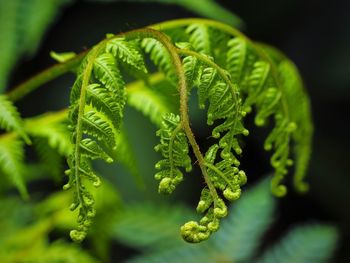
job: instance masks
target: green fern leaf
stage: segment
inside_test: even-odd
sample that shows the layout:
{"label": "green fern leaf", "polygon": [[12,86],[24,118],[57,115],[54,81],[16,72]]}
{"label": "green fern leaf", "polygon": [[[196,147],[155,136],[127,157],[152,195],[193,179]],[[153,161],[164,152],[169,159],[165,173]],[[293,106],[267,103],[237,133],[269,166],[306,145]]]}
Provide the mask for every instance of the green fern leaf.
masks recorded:
{"label": "green fern leaf", "polygon": [[186,32],[190,35],[189,40],[195,51],[206,54],[207,55],[211,55],[211,44],[210,37],[208,29],[205,25],[199,24],[191,24],[191,25],[187,27]]}
{"label": "green fern leaf", "polygon": [[72,145],[70,141],[70,136],[69,131],[67,128],[66,120],[67,112],[65,110],[58,113],[48,113],[32,118],[25,120],[25,128],[31,136],[40,140],[45,140],[47,145],[51,148],[55,150],[61,155],[67,157],[72,153]]}
{"label": "green fern leaf", "polygon": [[145,38],[141,41],[141,45],[143,49],[144,49],[146,53],[150,54],[150,57],[154,64],[158,67],[159,71],[164,72],[166,75],[169,81],[173,82],[171,83],[176,83],[177,77],[175,73],[174,67],[170,57],[167,51],[163,45],[158,41],[154,39],[149,38]]}
{"label": "green fern leaf", "polygon": [[[293,140],[295,143],[294,147],[295,155],[295,166],[294,185],[297,190],[301,192],[304,192],[308,190],[308,185],[303,180],[305,176],[311,153],[311,150],[313,129],[311,112],[309,99],[305,95],[305,91],[297,69],[290,60],[284,60],[279,66],[279,70],[284,88],[288,96],[288,104],[294,109],[291,112],[291,117],[296,124],[297,128],[293,134]],[[298,104],[298,108],[294,106]]]}
{"label": "green fern leaf", "polygon": [[97,57],[94,61],[93,71],[96,79],[100,81],[105,87],[109,91],[113,94],[116,100],[124,107],[125,101],[125,91],[123,92],[125,84],[122,78],[119,70],[115,61],[115,59],[111,54],[107,53],[103,53]]}
{"label": "green fern leaf", "polygon": [[123,38],[117,37],[119,38],[114,38],[109,41],[108,42],[106,46],[106,51],[109,53],[113,54],[114,57],[118,58],[125,63],[129,65],[142,72],[147,73],[147,70],[144,63],[144,60],[140,52],[137,48],[138,47],[131,42],[132,41],[127,41]]}
{"label": "green fern leaf", "polygon": [[[82,178],[86,178],[93,182],[94,186],[99,186],[100,180],[91,167],[90,160],[94,160],[99,158],[103,159],[107,162],[113,162],[111,156],[115,150],[116,146],[116,136],[119,130],[123,113],[122,111],[126,100],[124,82],[121,76],[113,55],[108,53],[104,53],[105,46],[103,44],[92,49],[82,62],[78,71],[78,76],[71,93],[71,108],[69,116],[73,133],[73,153],[68,160],[70,169],[66,172],[69,177],[69,181],[64,187],[65,189],[74,188],[74,198],[71,206],[71,210],[79,209],[78,228],[70,233],[73,240],[78,241],[82,241],[85,237],[88,229],[96,212],[94,206],[94,200],[93,196],[83,184]],[[103,146],[103,148],[93,139],[96,138]],[[122,53],[118,53],[119,58],[120,57]],[[101,83],[94,83],[94,80]]]}
{"label": "green fern leaf", "polygon": [[55,181],[56,182],[61,182],[63,171],[63,161],[62,156],[58,153],[56,149],[51,147],[48,143],[46,139],[41,137],[36,137],[34,138],[33,139],[33,143],[39,159],[40,163],[42,166],[44,170],[45,174],[49,174]]}
{"label": "green fern leaf", "polygon": [[134,178],[134,179],[136,183],[140,188],[144,188],[144,180],[139,169],[138,164],[136,157],[135,149],[132,147],[125,129],[122,128],[120,133],[117,139],[117,148],[118,150],[113,157],[115,160],[125,166]]}
{"label": "green fern leaf", "polygon": [[[174,102],[173,97],[175,97],[176,90],[171,88],[168,81],[163,80],[158,82],[145,85],[143,82],[139,82],[134,85],[130,86],[127,90],[127,104],[132,107],[142,112],[146,116],[155,124],[160,127],[163,120],[162,116],[166,113],[175,112],[178,107],[178,103]],[[160,74],[159,77],[163,77]],[[174,91],[174,94],[170,93]]]}
{"label": "green fern leaf", "polygon": [[271,223],[273,217],[273,213],[276,203],[273,197],[270,193],[268,180],[265,180],[256,186],[248,190],[243,197],[234,204],[230,212],[230,216],[223,223],[219,232],[213,236],[213,242],[216,249],[231,261],[238,262],[249,262],[259,245],[262,236]]}
{"label": "green fern leaf", "polygon": [[10,135],[3,135],[0,139],[0,170],[12,183],[18,190],[24,199],[28,199],[28,194],[24,180],[23,175],[23,171],[24,167],[22,166],[24,155],[24,146],[22,141],[15,137]]}
{"label": "green fern leaf", "polygon": [[86,100],[87,104],[91,104],[94,108],[101,112],[106,116],[108,116],[114,127],[117,131],[119,129],[119,125],[123,114],[122,109],[114,98],[113,94],[104,88],[97,84],[92,84],[87,87],[87,96]]}
{"label": "green fern leaf", "polygon": [[328,262],[335,248],[337,242],[338,236],[336,229],[333,227],[325,225],[308,225],[304,226],[300,226],[292,230],[277,244],[264,253],[256,262],[261,263],[274,263],[281,262],[290,263],[294,262],[303,263],[323,263]]}
{"label": "green fern leaf", "polygon": [[183,60],[183,66],[186,78],[188,89],[190,90],[192,87],[197,86],[200,84],[200,78],[202,69],[202,65],[198,59],[194,57],[190,56],[186,56]]}
{"label": "green fern leaf", "polygon": [[[158,251],[171,248],[174,246],[183,245],[181,238],[177,235],[178,231],[178,224],[185,219],[183,218],[194,216],[187,208],[180,206],[172,206],[172,207],[162,204],[157,204],[143,203],[141,204],[130,204],[120,213],[116,216],[113,225],[112,236],[124,244],[139,248],[145,250],[156,250]],[[162,232],[157,230],[162,229]]]}
{"label": "green fern leaf", "polygon": [[156,168],[161,171],[156,174],[155,179],[160,180],[159,187],[159,192],[169,194],[173,192],[177,184],[183,180],[183,172],[178,168],[183,167],[188,172],[192,170],[191,160],[188,154],[189,151],[186,137],[180,125],[180,117],[172,114],[164,114],[161,129],[157,131],[157,136],[160,136],[160,143],[155,148],[156,151],[160,151],[164,159],[160,161],[156,164]]}
{"label": "green fern leaf", "polygon": [[28,145],[30,142],[30,140],[24,129],[23,125],[23,121],[22,121],[18,112],[16,108],[8,98],[4,95],[0,95],[0,128],[8,130],[12,130],[19,134],[25,141]]}

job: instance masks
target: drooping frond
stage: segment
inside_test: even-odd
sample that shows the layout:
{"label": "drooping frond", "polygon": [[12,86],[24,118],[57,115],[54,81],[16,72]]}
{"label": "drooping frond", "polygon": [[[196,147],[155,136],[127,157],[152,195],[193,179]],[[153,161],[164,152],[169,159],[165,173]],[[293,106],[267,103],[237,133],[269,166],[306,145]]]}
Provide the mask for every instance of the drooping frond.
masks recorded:
{"label": "drooping frond", "polygon": [[246,40],[241,37],[236,37],[230,39],[227,43],[228,50],[226,56],[226,68],[230,74],[232,81],[233,82],[239,85],[239,89],[244,91],[248,88],[250,75],[254,67],[254,64],[257,60],[257,55],[253,48],[249,44]]}
{"label": "drooping frond", "polygon": [[[106,46],[114,39],[110,39],[106,45],[97,46],[88,54],[78,70],[78,77],[72,89],[70,118],[73,135],[72,139],[73,145],[73,152],[69,159],[69,163],[70,169],[66,172],[69,176],[69,180],[64,189],[74,188],[74,198],[71,207],[71,211],[79,208],[78,229],[71,231],[71,238],[79,242],[83,240],[91,223],[91,219],[95,214],[95,210],[93,206],[94,200],[92,195],[83,184],[83,178],[91,180],[96,187],[100,184],[100,180],[91,167],[90,160],[102,159],[108,162],[113,162],[112,156],[116,148],[116,139],[120,128],[121,120],[123,116],[123,110],[126,100],[124,82],[117,66],[115,55],[120,59],[122,56],[124,62],[129,63],[133,60],[123,56],[135,55],[132,53],[123,52],[116,48],[112,49]],[[114,55],[107,52],[111,51]]]}
{"label": "drooping frond", "polygon": [[[154,148],[165,158],[156,164],[156,168],[160,170],[154,177],[160,181],[159,192],[166,193],[173,192],[177,184],[183,180],[183,169],[189,171],[192,167],[189,152],[190,143],[206,182],[196,210],[205,216],[198,222],[190,221],[181,228],[181,234],[188,242],[199,242],[206,239],[219,228],[220,219],[226,216],[228,210],[225,201],[234,201],[241,196],[241,188],[247,181],[245,173],[240,167],[239,157],[243,152],[240,140],[250,132],[243,125],[247,113],[254,113],[256,126],[263,126],[271,122],[272,129],[265,141],[264,148],[272,151],[271,162],[275,172],[272,182],[272,192],[279,197],[286,193],[286,188],[281,182],[292,164],[291,151],[295,151],[296,169],[295,184],[302,190],[306,188],[301,182],[309,159],[312,129],[308,97],[304,94],[298,73],[294,67],[287,59],[274,55],[264,49],[234,29],[213,21],[194,19],[160,24],[158,28],[169,34],[168,36],[150,29],[133,31],[129,36],[126,32],[123,37],[110,35],[103,41],[90,51],[81,64],[76,81],[72,88],[70,112],[69,116],[73,133],[73,152],[69,160],[70,166],[68,187],[75,187],[75,198],[71,209],[80,208],[79,228],[71,233],[75,240],[83,240],[94,213],[93,199],[82,183],[82,178],[88,178],[98,185],[98,178],[91,168],[90,160],[103,159],[109,163],[118,153],[118,134],[123,116],[123,109],[126,102],[126,93],[119,66],[123,65],[143,74],[140,78],[145,82],[132,87],[128,93],[128,104],[141,111],[161,128],[157,133],[161,143]],[[198,88],[199,107],[207,110],[207,125],[212,126],[212,135],[213,141],[204,155],[192,134],[188,113],[188,95],[193,87]],[[152,88],[152,77],[144,78],[146,71],[144,58],[139,49],[140,45],[159,71],[152,76],[165,76],[168,81],[164,88],[172,89],[173,94],[164,99],[159,91]],[[180,112],[169,108],[168,100],[180,100]],[[300,101],[302,105],[297,111],[292,111]],[[172,43],[171,36],[182,43]]]}
{"label": "drooping frond", "polygon": [[[204,158],[207,176],[206,183],[209,185],[203,189],[197,209],[198,213],[205,213],[205,216],[198,222],[191,221],[187,223],[181,228],[183,237],[190,242],[200,242],[208,238],[211,233],[216,231],[219,227],[219,223],[221,218],[226,216],[227,210],[224,200],[217,195],[216,191],[220,191],[227,200],[233,201],[239,198],[241,193],[241,186],[246,183],[246,177],[244,171],[240,171],[238,167],[239,163],[237,156],[241,154],[242,150],[239,144],[238,136],[243,135],[248,135],[248,131],[243,127],[242,118],[246,115],[241,109],[241,100],[239,97],[237,86],[230,82],[229,75],[206,55],[197,55],[193,54],[193,56],[187,56],[183,59],[185,73],[189,83],[195,82],[198,89],[199,104],[200,108],[204,108],[208,100],[207,123],[209,125],[217,124],[212,131],[212,136],[220,141],[216,144],[212,145],[207,152]],[[192,61],[200,60],[200,66],[198,66]]]}
{"label": "drooping frond", "polygon": [[[304,192],[308,190],[308,186],[304,181],[304,180],[311,153],[312,139],[313,129],[311,112],[309,99],[305,92],[300,76],[296,67],[291,61],[285,59],[278,67],[283,85],[287,94],[289,107],[291,108],[291,116],[297,127],[293,135],[293,140],[295,143],[294,147],[295,163],[294,185],[297,190],[301,192]],[[298,108],[294,106],[298,104]]]}
{"label": "drooping frond", "polygon": [[24,153],[23,142],[14,136],[8,135],[4,135],[0,137],[0,169],[1,173],[5,175],[8,179],[19,191],[23,198],[28,198],[28,194],[24,180],[23,175],[23,168],[24,170],[23,163]]}
{"label": "drooping frond", "polygon": [[163,116],[163,120],[161,128],[157,132],[157,134],[160,138],[160,143],[155,148],[155,150],[161,152],[164,159],[158,162],[155,167],[160,171],[156,173],[155,178],[160,181],[159,186],[159,192],[169,194],[175,190],[176,185],[180,183],[183,179],[183,173],[179,168],[184,168],[188,172],[192,170],[191,160],[188,154],[189,152],[187,139],[182,129],[180,122],[180,117],[173,114],[168,114],[168,113]]}
{"label": "drooping frond", "polygon": [[16,108],[8,98],[4,95],[0,95],[0,128],[10,131],[12,130],[19,134],[26,142],[26,143],[30,143],[30,140],[24,129],[23,124],[23,122]]}

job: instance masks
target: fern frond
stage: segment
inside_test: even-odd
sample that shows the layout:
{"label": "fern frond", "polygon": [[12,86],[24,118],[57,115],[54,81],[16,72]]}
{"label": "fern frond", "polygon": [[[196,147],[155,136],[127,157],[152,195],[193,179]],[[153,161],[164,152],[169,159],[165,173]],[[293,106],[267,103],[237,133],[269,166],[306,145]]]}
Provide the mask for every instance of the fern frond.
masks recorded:
{"label": "fern frond", "polygon": [[125,38],[117,37],[119,38],[114,38],[107,42],[106,49],[107,52],[113,54],[114,58],[118,58],[127,64],[142,72],[147,73],[147,71],[142,54],[140,52],[137,48],[136,44],[135,46],[131,41],[126,41]]}
{"label": "fern frond", "polygon": [[134,178],[134,179],[136,183],[140,188],[144,187],[144,180],[140,171],[136,157],[135,149],[131,144],[125,129],[122,128],[120,133],[117,139],[117,146],[118,152],[113,156],[115,160],[125,166]]}
{"label": "fern frond", "polygon": [[230,261],[239,262],[250,262],[258,246],[262,236],[272,221],[274,209],[276,205],[275,201],[269,190],[269,183],[266,179],[247,191],[243,197],[234,204],[226,221],[224,221],[219,232],[214,236],[212,241],[216,249],[222,254],[226,256]]}
{"label": "fern frond", "polygon": [[165,159],[158,162],[155,166],[160,172],[156,173],[155,178],[160,181],[159,186],[159,192],[169,194],[173,192],[177,184],[183,180],[183,173],[179,168],[184,167],[187,173],[192,170],[191,160],[188,154],[189,152],[187,139],[182,129],[180,122],[180,117],[171,113],[163,115],[163,120],[161,128],[157,132],[157,134],[160,138],[160,143],[155,148],[155,150],[160,152]]}
{"label": "fern frond", "polygon": [[[100,180],[91,167],[90,160],[94,160],[100,158],[108,162],[112,162],[113,160],[108,152],[114,153],[116,144],[116,135],[119,131],[121,120],[123,113],[122,111],[125,104],[125,89],[124,84],[113,55],[104,52],[105,46],[101,45],[95,47],[86,57],[82,63],[79,70],[77,79],[72,89],[71,98],[71,110],[69,115],[73,132],[73,142],[74,150],[69,159],[69,163],[70,169],[66,172],[69,176],[69,181],[64,187],[65,189],[74,188],[74,198],[71,207],[71,211],[79,208],[78,229],[71,231],[71,236],[74,241],[82,241],[85,237],[88,229],[95,214],[95,210],[93,206],[94,200],[92,195],[83,184],[82,178],[86,178],[92,181],[96,187],[100,184]],[[93,138],[95,138],[104,146],[102,147]],[[93,83],[98,80],[100,83]]]}
{"label": "fern frond", "polygon": [[328,262],[335,248],[337,242],[338,236],[336,229],[333,227],[325,225],[308,225],[304,226],[300,226],[292,230],[277,244],[264,253],[256,262],[259,263],[274,263],[281,262],[290,263],[294,262],[303,263],[323,263]]}
{"label": "fern frond", "polygon": [[[163,120],[162,116],[166,113],[175,112],[178,107],[177,103],[173,101],[174,94],[171,94],[171,91],[176,92],[176,90],[169,87],[169,82],[164,80],[156,83],[151,83],[147,85],[142,82],[139,82],[134,85],[130,86],[127,90],[127,104],[135,109],[140,111],[147,117],[155,124],[160,127]],[[160,79],[163,75],[159,75]]]}
{"label": "fern frond", "polygon": [[239,37],[235,37],[228,41],[227,44],[228,48],[226,62],[226,68],[230,74],[233,82],[239,84],[240,89],[244,90],[247,84],[247,78],[253,66],[253,65],[257,58],[256,54],[254,52],[245,39]]}
{"label": "fern frond", "polygon": [[100,112],[101,112],[110,119],[113,124],[114,128],[118,130],[121,119],[123,114],[122,109],[111,92],[109,92],[106,88],[102,87],[98,84],[92,84],[87,87],[87,93],[86,102]]}
{"label": "fern frond", "polygon": [[28,145],[30,143],[30,139],[25,131],[23,126],[23,122],[16,108],[13,104],[6,96],[7,95],[0,95],[0,128],[5,129],[8,131],[12,130],[19,134],[25,141]]}
{"label": "fern frond", "polygon": [[[308,186],[303,179],[304,179],[311,154],[312,141],[313,129],[310,103],[305,91],[298,71],[294,64],[285,58],[278,67],[283,85],[287,94],[289,107],[294,109],[291,112],[291,117],[296,124],[297,128],[293,134],[294,147],[295,163],[294,185],[297,190],[301,192],[304,192],[308,190]],[[298,108],[294,106],[298,104]]]}
{"label": "fern frond", "polygon": [[183,66],[186,78],[187,84],[189,90],[193,87],[199,85],[200,81],[201,72],[203,68],[201,63],[196,57],[190,56],[186,56],[183,60]]}
{"label": "fern frond", "polygon": [[[274,125],[264,144],[265,150],[273,150],[271,162],[276,174],[272,180],[272,192],[279,197],[286,193],[286,187],[280,184],[292,163],[290,156],[291,148],[294,140],[297,164],[295,184],[302,188],[306,188],[301,182],[309,157],[312,128],[308,100],[303,92],[297,71],[283,60],[271,60],[266,52],[242,34],[218,22],[196,19],[159,24],[159,29],[164,25],[165,31],[182,41],[176,45],[165,35],[151,28],[132,31],[129,35],[125,33],[122,37],[110,35],[103,41],[90,51],[81,64],[76,81],[71,92],[70,120],[73,133],[74,150],[70,162],[70,179],[67,187],[76,187],[73,209],[80,207],[79,230],[71,233],[76,240],[82,240],[90,223],[94,211],[92,197],[80,180],[80,176],[86,176],[94,181],[97,177],[91,168],[90,160],[101,158],[108,162],[115,156],[119,132],[126,100],[125,85],[118,66],[125,65],[143,74],[147,73],[143,56],[138,48],[139,44],[158,68],[170,82],[170,87],[178,86],[175,94],[180,101],[180,113],[169,109],[157,91],[144,86],[151,86],[151,78],[145,80],[145,85],[140,85],[129,93],[129,104],[140,110],[154,122],[161,126],[157,134],[160,138],[160,144],[154,148],[165,158],[156,164],[156,168],[161,170],[154,177],[160,181],[159,192],[170,194],[183,179],[183,167],[187,172],[192,168],[188,146],[190,142],[202,172],[206,185],[203,190],[197,208],[204,216],[199,222],[191,221],[182,226],[181,233],[188,242],[199,242],[206,239],[218,229],[220,221],[228,213],[224,198],[232,202],[241,196],[241,187],[247,180],[244,171],[239,169],[239,157],[242,153],[240,138],[249,134],[243,123],[246,113],[255,112],[255,125],[263,126],[273,119]],[[207,124],[212,127],[212,137],[218,140],[210,146],[205,155],[202,154],[192,133],[188,116],[188,94],[192,87],[198,87],[199,106],[203,109],[207,107]],[[291,112],[299,100],[303,102],[302,110]],[[179,29],[183,30],[187,34],[180,34]],[[293,77],[293,83],[288,81]],[[159,118],[163,114],[163,121]]]}
{"label": "fern frond", "polygon": [[[67,127],[66,120],[67,113],[65,110],[56,114],[54,113],[48,113],[32,118],[25,120],[25,128],[29,135],[33,137],[41,140],[45,140],[48,146],[56,151],[61,155],[67,157],[72,153],[72,145],[70,141],[70,136],[69,131]],[[60,116],[64,116],[63,118]]]}
{"label": "fern frond", "polygon": [[117,99],[122,106],[125,104],[125,91],[122,90],[125,84],[122,78],[114,57],[108,53],[103,53],[96,58],[93,63],[93,71],[95,78],[101,82],[105,87],[109,91],[114,95],[115,99]]}
{"label": "fern frond", "polygon": [[39,161],[43,168],[44,168],[44,172],[52,176],[52,177],[56,182],[60,182],[62,178],[63,166],[63,161],[62,156],[58,153],[56,149],[51,147],[48,143],[46,139],[41,137],[37,137],[33,138],[33,143],[38,156]]}
{"label": "fern frond", "polygon": [[24,180],[23,175],[23,171],[24,167],[22,166],[24,155],[24,148],[23,142],[14,136],[8,135],[3,135],[0,139],[0,170],[12,183],[19,191],[23,198],[28,199],[28,194]]}
{"label": "fern frond", "polygon": [[141,41],[141,45],[145,52],[149,54],[150,58],[157,67],[158,67],[159,71],[163,72],[172,83],[176,83],[177,77],[175,73],[174,67],[172,62],[170,56],[164,46],[158,41],[154,39],[150,38],[145,38]]}
{"label": "fern frond", "polygon": [[207,55],[211,55],[211,44],[209,32],[208,27],[204,25],[200,24],[192,24],[187,27],[186,32],[190,35],[189,40],[195,51],[206,54]]}
{"label": "fern frond", "polygon": [[184,243],[178,235],[178,226],[184,218],[193,216],[192,212],[184,207],[180,206],[169,206],[162,204],[157,204],[144,203],[140,204],[129,204],[113,221],[112,237],[125,244],[145,250],[160,250],[172,248],[173,247]]}

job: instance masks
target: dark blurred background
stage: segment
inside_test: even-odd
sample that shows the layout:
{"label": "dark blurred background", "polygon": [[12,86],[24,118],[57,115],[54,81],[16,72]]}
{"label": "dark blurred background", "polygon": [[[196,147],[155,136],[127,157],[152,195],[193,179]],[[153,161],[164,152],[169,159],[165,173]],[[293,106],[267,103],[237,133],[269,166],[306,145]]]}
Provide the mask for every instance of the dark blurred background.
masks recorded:
{"label": "dark blurred background", "polygon": [[[300,70],[311,98],[315,127],[314,145],[308,177],[311,187],[310,192],[304,196],[294,194],[292,188],[288,195],[279,201],[279,216],[275,227],[268,233],[267,238],[272,240],[283,230],[296,223],[318,221],[335,224],[341,233],[341,240],[334,262],[350,262],[350,187],[349,164],[350,160],[349,125],[350,81],[350,2],[345,0],[332,1],[304,0],[270,0],[266,1],[256,0],[220,0],[221,4],[241,17],[245,23],[244,33],[254,40],[268,43],[280,49],[294,61]],[[9,86],[13,86],[30,76],[51,65],[54,61],[48,56],[51,49],[58,52],[71,51],[80,52],[102,39],[106,33],[123,31],[170,19],[198,16],[178,6],[169,5],[111,2],[107,4],[85,1],[78,1],[64,9],[48,31],[35,56],[22,62],[15,70],[11,77]],[[32,116],[50,110],[56,110],[68,105],[69,84],[73,81],[73,76],[66,76],[49,84],[47,88],[35,92],[18,104],[25,117]],[[156,184],[153,180],[153,163],[159,157],[151,151],[156,141],[154,134],[155,130],[147,120],[143,120],[140,114],[128,108],[127,113],[129,120],[126,125],[135,144],[142,143],[144,149],[136,154],[141,158],[139,166],[150,175],[146,182],[156,191]],[[253,182],[269,171],[268,162],[268,154],[262,154],[261,138],[253,132],[246,145],[243,167],[248,171],[249,182]],[[138,199],[137,194],[132,196],[123,191],[125,184],[132,184],[124,178],[112,178],[118,185],[125,198]],[[198,126],[194,128],[203,140],[205,136],[201,131]],[[190,193],[183,198],[194,204]],[[143,131],[142,136],[136,131]],[[154,194],[151,198],[159,198]],[[101,167],[106,170],[111,168]]]}

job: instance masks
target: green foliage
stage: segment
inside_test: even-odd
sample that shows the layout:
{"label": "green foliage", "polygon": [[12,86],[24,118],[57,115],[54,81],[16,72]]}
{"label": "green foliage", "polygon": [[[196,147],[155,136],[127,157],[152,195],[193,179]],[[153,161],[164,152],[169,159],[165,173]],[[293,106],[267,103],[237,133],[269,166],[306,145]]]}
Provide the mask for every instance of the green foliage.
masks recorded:
{"label": "green foliage", "polygon": [[25,143],[30,143],[30,141],[23,127],[23,124],[18,112],[16,108],[10,100],[4,95],[0,95],[0,128],[5,129],[8,131],[14,130],[16,132],[27,142]]}
{"label": "green foliage", "polygon": [[306,225],[297,227],[288,233],[281,241],[266,252],[255,262],[260,263],[273,263],[282,261],[288,263],[296,262],[301,263],[319,263],[328,262],[337,243],[338,235],[335,228],[327,225]]}
{"label": "green foliage", "polygon": [[23,168],[24,170],[23,163],[24,154],[23,147],[23,142],[17,138],[13,136],[0,136],[0,169],[1,173],[5,175],[8,179],[18,190],[21,194],[23,198],[28,198],[28,194],[24,180],[23,175]]}
{"label": "green foliage", "polygon": [[171,88],[171,86],[169,82],[163,79],[164,76],[155,74],[153,78],[149,80],[149,83],[137,82],[133,85],[130,85],[127,89],[127,104],[132,107],[143,113],[153,123],[158,127],[160,127],[163,120],[162,116],[167,113],[174,112],[178,109],[178,103],[171,98],[176,94],[176,90]]}
{"label": "green foliage", "polygon": [[155,179],[160,180],[158,191],[161,193],[171,194],[175,189],[176,185],[180,183],[183,179],[183,174],[179,168],[184,168],[188,172],[192,170],[191,160],[188,154],[189,150],[187,140],[180,123],[180,116],[169,113],[171,114],[164,114],[161,129],[157,131],[157,134],[160,138],[160,143],[155,148],[155,150],[161,152],[164,159],[158,162],[155,166],[160,171],[155,174]]}
{"label": "green foliage", "polygon": [[[126,245],[146,251],[151,250],[155,250],[159,251],[184,244],[181,238],[178,234],[178,225],[186,218],[193,216],[193,213],[185,207],[179,206],[171,206],[163,204],[155,204],[144,202],[137,204],[128,204],[126,207],[121,213],[116,215],[111,232],[111,236]],[[158,229],[162,229],[162,231],[157,231]]]}
{"label": "green foliage", "polygon": [[[171,242],[176,240],[174,236],[162,235],[157,230],[157,224],[168,218],[173,218],[173,211],[177,212],[176,208],[170,211],[166,210],[166,214],[157,213],[157,220],[141,220],[142,224],[146,222],[147,236],[156,236],[157,242],[153,244],[153,251],[144,250],[143,254],[134,258],[126,262],[150,262],[154,263],[159,262],[236,262],[267,262],[271,263],[276,262],[327,262],[335,247],[337,239],[337,231],[333,228],[326,225],[308,225],[296,227],[290,231],[288,235],[272,247],[268,247],[262,254],[258,249],[262,241],[263,235],[271,224],[276,204],[275,200],[268,191],[269,186],[266,180],[259,184],[247,192],[232,208],[229,216],[223,224],[221,231],[214,235],[208,242],[196,245],[195,247],[179,243],[176,246]],[[135,206],[137,217],[130,218],[130,223],[137,218],[148,218],[154,213],[148,213],[148,206],[141,208]],[[123,234],[116,236],[122,241],[128,241],[130,237],[136,231],[131,227],[127,227],[120,230]],[[138,248],[141,241],[137,238],[133,242],[128,244]],[[125,221],[125,225],[135,225],[133,224],[127,224]]]}
{"label": "green foliage", "polygon": [[[39,146],[39,154],[58,160],[49,150],[54,149],[61,155],[68,156],[69,169],[65,173],[70,177],[63,189],[72,189],[73,199],[70,210],[78,210],[78,227],[70,232],[73,240],[80,241],[84,239],[96,213],[94,196],[89,189],[88,180],[95,186],[100,186],[100,178],[92,168],[92,160],[101,159],[109,163],[118,158],[137,176],[135,157],[125,134],[120,136],[124,107],[128,104],[140,111],[159,127],[158,135],[160,142],[155,148],[163,157],[156,165],[157,171],[155,177],[159,182],[159,193],[171,194],[183,179],[184,173],[192,170],[191,148],[202,173],[204,182],[196,211],[204,216],[198,221],[190,221],[181,226],[181,235],[186,241],[196,243],[208,239],[210,235],[219,229],[220,222],[228,213],[227,204],[240,198],[242,192],[241,188],[247,181],[246,173],[239,167],[239,159],[243,152],[241,140],[250,133],[243,125],[247,114],[254,114],[256,126],[271,124],[272,129],[265,141],[264,148],[272,151],[271,164],[275,171],[271,186],[272,192],[279,197],[288,192],[282,181],[293,161],[291,152],[295,154],[295,187],[303,192],[307,188],[303,181],[311,149],[312,124],[308,99],[295,66],[280,53],[265,45],[256,44],[234,28],[214,21],[199,19],[184,19],[154,25],[149,28],[135,30],[117,35],[108,34],[106,38],[87,52],[72,58],[81,60],[71,92],[68,118],[70,131],[71,143],[67,141],[67,134],[62,125],[51,120],[51,125],[27,125],[26,129],[29,134],[45,140],[50,148]],[[192,88],[197,88],[199,108],[206,111],[207,125],[212,126],[210,146],[204,151],[200,148],[191,129],[191,123],[188,113],[188,95]],[[153,62],[156,68],[147,69],[148,58]],[[129,77],[139,79],[126,88]],[[177,44],[172,38],[182,41]],[[130,76],[124,77],[124,72]],[[50,123],[49,117],[45,120]]]}
{"label": "green foliage", "polygon": [[4,91],[9,73],[14,66],[20,56],[33,53],[36,49],[45,31],[52,21],[58,12],[60,7],[68,3],[70,0],[50,0],[46,1],[36,0],[14,0],[10,1],[0,1],[0,44],[1,56],[2,58],[0,62],[0,92]]}
{"label": "green foliage", "polygon": [[142,57],[132,42],[125,41],[125,38],[115,37],[109,35],[107,40],[91,50],[82,63],[77,74],[77,79],[72,88],[71,97],[71,102],[69,118],[71,122],[71,129],[73,133],[72,141],[74,150],[69,159],[69,163],[70,169],[66,172],[69,176],[69,181],[64,188],[67,189],[74,188],[74,199],[70,209],[73,210],[79,208],[78,229],[71,231],[71,237],[77,241],[82,241],[85,237],[87,231],[95,214],[95,210],[93,206],[94,200],[92,196],[83,184],[83,178],[87,178],[93,182],[95,186],[99,186],[100,180],[91,167],[90,160],[102,159],[109,163],[113,161],[112,156],[115,155],[117,146],[116,142],[123,116],[123,111],[126,101],[125,85],[116,60],[126,64],[140,71],[147,72]]}

